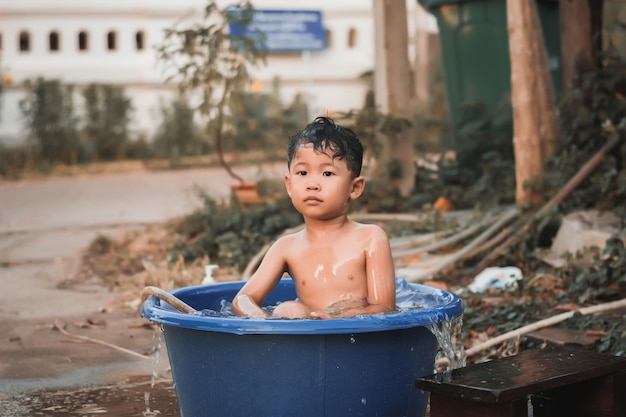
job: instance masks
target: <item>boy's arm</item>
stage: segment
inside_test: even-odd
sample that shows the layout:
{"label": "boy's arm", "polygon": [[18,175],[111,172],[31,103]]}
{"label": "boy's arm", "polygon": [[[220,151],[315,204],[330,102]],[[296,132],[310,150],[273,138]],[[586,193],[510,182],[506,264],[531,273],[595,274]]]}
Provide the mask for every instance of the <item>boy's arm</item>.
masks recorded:
{"label": "boy's arm", "polygon": [[276,285],[281,278],[286,269],[286,264],[284,254],[284,247],[285,237],[274,243],[265,256],[259,267],[249,280],[234,297],[232,304],[232,311],[238,315],[260,318],[269,317],[269,314],[261,308],[263,301]]}
{"label": "boy's arm", "polygon": [[395,310],[396,306],[395,269],[388,237],[384,230],[380,226],[372,225],[370,244],[366,251],[366,271],[368,291],[368,303],[370,304],[366,310],[369,310],[368,314]]}

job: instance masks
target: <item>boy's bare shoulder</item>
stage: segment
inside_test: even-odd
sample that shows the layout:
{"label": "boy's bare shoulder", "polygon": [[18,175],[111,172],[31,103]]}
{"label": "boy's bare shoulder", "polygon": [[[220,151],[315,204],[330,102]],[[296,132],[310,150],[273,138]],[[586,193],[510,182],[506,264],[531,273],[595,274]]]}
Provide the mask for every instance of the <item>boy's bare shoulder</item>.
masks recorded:
{"label": "boy's bare shoulder", "polygon": [[295,241],[299,240],[302,235],[303,231],[296,231],[298,232],[291,233],[286,235],[279,238],[275,241],[274,246],[278,245],[279,246],[284,247],[290,245],[291,245],[296,242]]}
{"label": "boy's bare shoulder", "polygon": [[357,226],[357,230],[359,230],[372,236],[373,237],[383,237],[387,238],[387,234],[385,230],[380,226],[376,224],[355,223]]}

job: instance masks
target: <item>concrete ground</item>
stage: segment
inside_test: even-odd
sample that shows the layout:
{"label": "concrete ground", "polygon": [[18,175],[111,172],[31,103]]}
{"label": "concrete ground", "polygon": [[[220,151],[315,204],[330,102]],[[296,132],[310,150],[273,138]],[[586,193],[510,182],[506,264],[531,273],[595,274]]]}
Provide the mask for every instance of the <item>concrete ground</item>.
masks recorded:
{"label": "concrete ground", "polygon": [[[228,198],[230,179],[221,167],[172,171],[151,172],[143,170],[123,173],[68,177],[57,177],[0,182],[0,408],[9,404],[12,396],[28,390],[105,383],[133,373],[148,375],[168,369],[167,356],[162,354],[159,361],[143,359],[106,346],[82,341],[72,336],[82,336],[119,346],[152,358],[160,342],[158,332],[136,313],[111,307],[118,295],[94,284],[87,284],[65,288],[59,284],[77,272],[81,262],[81,253],[99,234],[118,236],[134,228],[188,214],[200,205],[197,190],[201,190],[217,198]],[[264,167],[261,171],[258,167],[236,170],[247,179],[263,177],[277,178],[282,176],[283,164]],[[64,324],[67,335],[55,328],[55,324]]]}

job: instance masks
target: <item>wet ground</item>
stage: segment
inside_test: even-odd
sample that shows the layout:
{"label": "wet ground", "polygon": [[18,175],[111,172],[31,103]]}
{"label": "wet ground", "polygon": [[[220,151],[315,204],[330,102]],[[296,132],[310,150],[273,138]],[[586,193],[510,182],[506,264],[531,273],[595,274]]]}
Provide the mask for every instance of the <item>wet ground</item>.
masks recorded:
{"label": "wet ground", "polygon": [[[230,180],[222,168],[208,168],[165,172],[131,172],[88,176],[33,179],[18,181],[0,181],[0,417],[65,416],[179,416],[165,348],[159,340],[160,331],[138,315],[137,306],[128,306],[119,300],[137,298],[138,294],[114,293],[94,283],[86,282],[68,287],[63,283],[80,269],[83,250],[99,235],[116,237],[132,230],[190,213],[199,206],[198,189],[216,198],[228,198]],[[280,178],[284,166],[280,165],[260,169],[256,167],[238,171],[250,179],[263,176]]]}
{"label": "wet ground", "polygon": [[0,399],[0,407],[3,417],[42,416],[48,417],[63,416],[82,416],[101,415],[123,417],[143,417],[158,416],[179,417],[180,415],[171,379],[157,380],[153,382],[151,376],[135,377],[108,385],[62,388],[20,393],[6,399]]}

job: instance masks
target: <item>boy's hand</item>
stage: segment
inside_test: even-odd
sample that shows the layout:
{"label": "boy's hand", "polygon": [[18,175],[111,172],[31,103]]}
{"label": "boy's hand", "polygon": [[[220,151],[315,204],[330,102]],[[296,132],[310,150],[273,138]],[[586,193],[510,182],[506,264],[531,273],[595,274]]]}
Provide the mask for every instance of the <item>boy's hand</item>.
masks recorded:
{"label": "boy's hand", "polygon": [[309,316],[310,316],[311,319],[329,319],[336,318],[336,316],[333,316],[324,311],[313,311],[315,312],[311,312]]}
{"label": "boy's hand", "polygon": [[237,314],[242,316],[246,316],[254,318],[268,318],[269,314],[258,305],[246,294],[240,294],[235,297],[233,304],[233,311]]}

